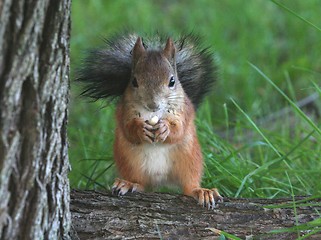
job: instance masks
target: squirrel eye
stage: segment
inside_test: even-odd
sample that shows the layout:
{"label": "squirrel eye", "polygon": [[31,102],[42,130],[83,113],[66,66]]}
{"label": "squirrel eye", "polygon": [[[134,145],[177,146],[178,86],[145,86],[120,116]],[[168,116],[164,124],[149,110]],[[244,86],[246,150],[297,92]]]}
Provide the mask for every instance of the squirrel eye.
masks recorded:
{"label": "squirrel eye", "polygon": [[133,78],[132,83],[133,87],[138,88],[138,86],[137,79],[135,78]]}
{"label": "squirrel eye", "polygon": [[175,80],[174,76],[171,76],[169,82],[168,87],[170,87],[170,88],[174,86],[175,82]]}

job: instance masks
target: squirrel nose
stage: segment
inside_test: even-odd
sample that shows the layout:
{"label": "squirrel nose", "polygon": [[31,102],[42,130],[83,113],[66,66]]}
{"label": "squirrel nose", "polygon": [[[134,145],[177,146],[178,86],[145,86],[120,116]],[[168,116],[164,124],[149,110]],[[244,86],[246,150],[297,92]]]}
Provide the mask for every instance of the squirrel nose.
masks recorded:
{"label": "squirrel nose", "polygon": [[160,109],[160,105],[156,103],[148,103],[147,105],[148,109],[154,112],[158,111]]}

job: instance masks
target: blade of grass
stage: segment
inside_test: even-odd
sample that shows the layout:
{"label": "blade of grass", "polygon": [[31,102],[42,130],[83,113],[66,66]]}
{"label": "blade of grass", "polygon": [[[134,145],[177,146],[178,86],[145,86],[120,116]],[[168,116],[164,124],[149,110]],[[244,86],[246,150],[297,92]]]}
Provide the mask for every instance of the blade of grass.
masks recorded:
{"label": "blade of grass", "polygon": [[229,239],[237,240],[241,240],[242,239],[238,237],[233,235],[221,230],[214,228],[206,228],[206,230],[209,230],[215,233],[216,234],[223,236]]}
{"label": "blade of grass", "polygon": [[289,93],[292,99],[293,99],[297,102],[295,91],[293,85],[291,81],[291,79],[288,71],[285,71],[285,80],[286,80],[289,91]]}
{"label": "blade of grass", "polygon": [[268,77],[257,67],[253,64],[249,62],[248,62],[253,69],[255,70],[267,81],[286,99],[297,113],[299,114],[301,118],[305,120],[321,137],[321,130],[297,105],[281,90],[272,80]]}
{"label": "blade of grass", "polygon": [[98,182],[93,182],[93,179],[89,179],[91,178],[86,175],[82,173],[80,173],[81,175],[89,181],[90,181],[97,185],[103,189],[107,191],[108,189],[107,190],[106,186],[103,185]]}
{"label": "blade of grass", "polygon": [[228,139],[229,133],[229,116],[227,106],[225,102],[223,105],[223,106],[225,118],[226,132],[226,139]]}
{"label": "blade of grass", "polygon": [[283,160],[283,158],[278,158],[274,160],[266,163],[261,166],[257,168],[253,171],[246,175],[243,179],[240,186],[237,191],[234,197],[237,198],[243,189],[245,184],[249,178],[258,173],[264,170],[270,166],[271,165]]}
{"label": "blade of grass", "polygon": [[301,237],[300,237],[296,240],[301,240],[306,239],[306,238],[315,234],[321,232],[321,227],[317,227],[316,229],[311,231],[309,228],[308,230],[310,230],[310,232],[306,234]]}
{"label": "blade of grass", "polygon": [[314,87],[315,87],[320,96],[321,96],[321,89],[313,80],[312,83]]}
{"label": "blade of grass", "polygon": [[159,239],[162,240],[163,240],[161,232],[159,227],[157,221],[155,223],[157,232],[158,234]]}
{"label": "blade of grass", "polygon": [[[289,184],[291,192],[292,202],[293,210],[295,218],[295,226],[298,226],[299,225],[297,211],[295,197],[291,181],[287,171],[285,171]],[[298,230],[297,233],[298,238],[300,237],[300,233]]]}
{"label": "blade of grass", "polygon": [[114,162],[113,162],[105,168],[99,173],[98,173],[94,179],[93,179],[95,183],[102,175],[104,175],[114,164]]}
{"label": "blade of grass", "polygon": [[299,66],[292,66],[293,69],[301,70],[302,71],[313,74],[317,74],[320,75],[321,73],[321,72],[320,72],[313,70],[309,69],[311,68],[307,68]]}
{"label": "blade of grass", "polygon": [[[267,168],[271,165],[280,161],[287,159],[289,155],[290,155],[297,149],[306,141],[307,141],[314,132],[315,131],[312,131],[289,151],[289,152],[282,157],[276,159],[272,161],[266,163],[256,169],[248,174],[244,177],[238,190],[236,194],[235,193],[235,197],[238,197],[244,186],[247,180],[252,176],[262,171]],[[293,187],[291,186],[292,191],[293,191]]]}
{"label": "blade of grass", "polygon": [[292,14],[304,22],[311,26],[317,30],[321,32],[321,28],[320,28],[311,22],[304,18],[299,15],[292,10],[287,7],[284,5],[274,0],[271,0],[273,3],[285,10]]}
{"label": "blade of grass", "polygon": [[91,183],[91,182],[95,182],[93,181],[93,177],[97,169],[100,162],[99,161],[96,161],[95,163],[94,161],[94,165],[90,175],[87,179],[86,188],[87,189],[88,189]]}
{"label": "blade of grass", "polygon": [[268,139],[259,128],[252,120],[243,110],[234,100],[233,98],[230,98],[233,103],[238,109],[246,118],[251,124],[255,130],[259,133],[266,142],[279,157],[283,156],[279,153],[279,152],[275,147]]}
{"label": "blade of grass", "polygon": [[94,162],[99,161],[100,161],[104,162],[108,160],[107,158],[85,158],[78,160],[81,161],[96,161]]}
{"label": "blade of grass", "polygon": [[[293,206],[293,204],[283,204],[281,205],[268,205],[263,207],[266,208],[271,209],[282,208],[292,208]],[[321,205],[320,203],[307,203],[303,204],[297,204],[297,207],[320,207]]]}
{"label": "blade of grass", "polygon": [[[311,201],[315,200],[319,200],[321,197],[321,195],[313,195],[315,196],[308,197],[301,200],[296,200],[296,204],[298,207],[313,206],[321,206],[321,203],[311,203]],[[270,205],[265,205],[264,208],[274,209],[275,208],[288,208],[292,206],[292,205],[285,203],[286,204]]]}
{"label": "blade of grass", "polygon": [[271,230],[270,233],[277,233],[294,232],[298,231],[311,230],[313,228],[317,228],[318,230],[317,232],[321,231],[320,226],[321,228],[321,218],[318,218],[316,219],[306,223],[301,224],[297,226],[289,227],[291,228],[286,228]]}

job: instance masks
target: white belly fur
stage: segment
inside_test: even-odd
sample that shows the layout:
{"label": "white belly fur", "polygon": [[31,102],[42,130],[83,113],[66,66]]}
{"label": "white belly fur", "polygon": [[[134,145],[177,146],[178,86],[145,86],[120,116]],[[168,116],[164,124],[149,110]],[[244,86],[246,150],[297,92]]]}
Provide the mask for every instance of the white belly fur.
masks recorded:
{"label": "white belly fur", "polygon": [[152,185],[159,185],[168,182],[168,175],[172,166],[172,162],[169,156],[169,150],[170,146],[161,144],[145,144],[141,152],[141,160],[142,158],[141,166],[143,173],[147,175],[150,179]]}

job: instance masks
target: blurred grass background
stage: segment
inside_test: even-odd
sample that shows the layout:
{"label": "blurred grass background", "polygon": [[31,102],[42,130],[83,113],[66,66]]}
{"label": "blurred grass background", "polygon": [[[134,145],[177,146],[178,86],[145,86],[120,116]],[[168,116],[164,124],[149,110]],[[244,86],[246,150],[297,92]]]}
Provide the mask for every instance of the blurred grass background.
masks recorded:
{"label": "blurred grass background", "polygon": [[[127,28],[140,33],[149,33],[160,30],[175,36],[183,32],[193,32],[202,36],[206,45],[211,46],[219,60],[220,75],[214,90],[197,112],[197,126],[206,164],[202,186],[217,187],[223,195],[233,197],[262,197],[269,198],[296,195],[312,195],[316,196],[321,194],[321,153],[320,114],[321,32],[271,1],[263,0],[229,0],[221,1],[201,0],[197,1],[189,0],[142,0],[138,1],[120,0],[115,1],[99,0],[86,1],[76,0],[72,2],[71,73],[73,79],[76,68],[80,63],[86,49],[103,47],[102,39]],[[79,87],[72,83],[69,125],[70,159],[72,170],[70,174],[71,187],[92,189],[109,187],[115,175],[112,152],[114,125],[114,106],[101,102],[91,103],[79,97]],[[320,27],[320,0],[284,0],[279,2],[291,9],[297,14]],[[297,105],[292,105],[277,91],[272,82]],[[308,104],[300,102],[303,98],[308,98]],[[303,113],[298,114],[300,103]],[[271,81],[264,79],[263,73]]]}

